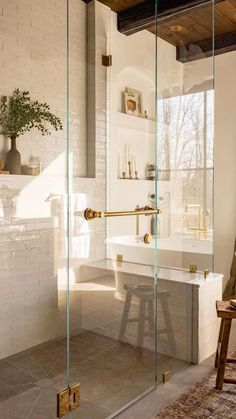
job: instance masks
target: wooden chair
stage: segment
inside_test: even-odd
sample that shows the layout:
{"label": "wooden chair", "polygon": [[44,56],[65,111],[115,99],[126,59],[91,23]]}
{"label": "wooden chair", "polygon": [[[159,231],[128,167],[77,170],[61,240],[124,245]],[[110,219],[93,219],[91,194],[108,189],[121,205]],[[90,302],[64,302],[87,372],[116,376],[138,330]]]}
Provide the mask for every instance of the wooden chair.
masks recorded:
{"label": "wooden chair", "polygon": [[225,369],[226,363],[236,363],[236,358],[228,357],[228,346],[230,334],[232,319],[236,319],[236,311],[230,307],[229,301],[217,301],[216,304],[217,315],[221,320],[217,349],[216,351],[215,366],[217,369],[216,384],[216,388],[221,390],[223,387],[223,383],[227,383],[236,384],[236,378],[225,377]]}

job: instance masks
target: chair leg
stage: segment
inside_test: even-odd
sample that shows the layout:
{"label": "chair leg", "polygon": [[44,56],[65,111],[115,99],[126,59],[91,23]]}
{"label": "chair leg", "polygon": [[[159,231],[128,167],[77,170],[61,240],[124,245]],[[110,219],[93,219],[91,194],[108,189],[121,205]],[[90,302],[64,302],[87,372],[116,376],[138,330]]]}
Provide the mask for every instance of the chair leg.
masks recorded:
{"label": "chair leg", "polygon": [[225,366],[227,358],[228,345],[229,341],[230,332],[232,319],[224,319],[224,325],[222,335],[222,339],[219,357],[218,363],[218,367],[216,381],[216,388],[221,390],[223,387],[224,380]]}
{"label": "chair leg", "polygon": [[147,305],[148,313],[148,320],[149,328],[149,332],[153,334],[154,332],[154,314],[153,301],[151,300],[147,302],[148,306]]}
{"label": "chair leg", "polygon": [[125,340],[125,334],[129,312],[131,303],[132,295],[129,291],[127,291],[126,298],[123,310],[122,318],[120,328],[119,336],[119,340],[121,341]]}
{"label": "chair leg", "polygon": [[215,363],[215,368],[218,368],[219,360],[219,356],[222,340],[223,333],[224,327],[224,318],[221,319],[219,334],[217,346],[216,350]]}
{"label": "chair leg", "polygon": [[168,339],[170,350],[173,353],[177,352],[176,351],[176,346],[173,328],[172,325],[171,316],[169,311],[168,300],[167,296],[163,295],[164,296],[160,296],[160,300],[163,314],[165,325],[166,332]]}
{"label": "chair leg", "polygon": [[143,348],[144,332],[145,322],[145,318],[146,312],[145,314],[146,308],[145,301],[142,297],[140,300],[139,312],[138,329],[137,343],[138,347]]}

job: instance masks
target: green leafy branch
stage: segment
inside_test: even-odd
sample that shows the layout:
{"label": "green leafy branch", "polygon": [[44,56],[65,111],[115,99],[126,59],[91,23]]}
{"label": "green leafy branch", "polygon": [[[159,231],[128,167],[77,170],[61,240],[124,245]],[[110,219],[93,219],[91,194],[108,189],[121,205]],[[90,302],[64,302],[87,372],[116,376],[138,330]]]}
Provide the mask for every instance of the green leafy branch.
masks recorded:
{"label": "green leafy branch", "polygon": [[46,103],[40,103],[37,101],[31,101],[31,99],[28,91],[20,91],[19,89],[15,89],[12,96],[0,96],[0,134],[1,134],[10,138],[15,139],[34,128],[38,129],[43,135],[51,135],[50,127],[56,131],[64,129],[60,118],[50,112],[50,106]]}

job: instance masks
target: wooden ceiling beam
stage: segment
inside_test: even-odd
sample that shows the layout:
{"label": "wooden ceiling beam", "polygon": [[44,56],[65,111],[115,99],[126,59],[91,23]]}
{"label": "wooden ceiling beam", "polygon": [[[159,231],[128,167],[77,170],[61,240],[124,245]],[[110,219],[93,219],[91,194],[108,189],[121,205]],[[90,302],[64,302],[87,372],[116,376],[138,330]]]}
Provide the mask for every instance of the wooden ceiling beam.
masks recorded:
{"label": "wooden ceiling beam", "polygon": [[232,32],[223,34],[215,36],[213,44],[213,38],[211,38],[199,41],[192,44],[183,45],[176,48],[176,57],[178,61],[184,63],[204,58],[209,57],[213,55],[217,55],[229,52],[236,50],[236,32]]}
{"label": "wooden ceiling beam", "polygon": [[[158,8],[156,12],[156,0],[146,0],[146,2],[122,12],[118,12],[117,23],[118,29],[122,34],[130,35],[144,29],[148,29],[150,26],[155,24],[157,14],[157,20],[160,21],[171,18],[173,16],[179,16],[193,9],[212,3],[212,0],[158,0]],[[220,1],[222,0],[215,0]]]}

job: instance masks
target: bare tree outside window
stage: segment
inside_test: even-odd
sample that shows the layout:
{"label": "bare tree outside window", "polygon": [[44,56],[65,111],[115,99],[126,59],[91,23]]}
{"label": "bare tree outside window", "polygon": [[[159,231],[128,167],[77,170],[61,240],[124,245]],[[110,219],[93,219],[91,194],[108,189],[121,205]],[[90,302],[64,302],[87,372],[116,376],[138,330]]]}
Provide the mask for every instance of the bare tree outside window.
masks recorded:
{"label": "bare tree outside window", "polygon": [[[190,222],[195,223],[200,222],[196,218],[196,211],[192,214],[187,213],[186,208],[190,205],[200,205],[202,213],[202,221],[207,222],[208,229],[213,227],[213,181],[213,120],[214,116],[213,101],[214,91],[201,92],[158,100],[158,148],[157,162],[159,179],[170,179],[170,204],[171,224],[170,229],[171,235],[183,231],[187,230]],[[207,221],[203,218],[207,215]]]}

